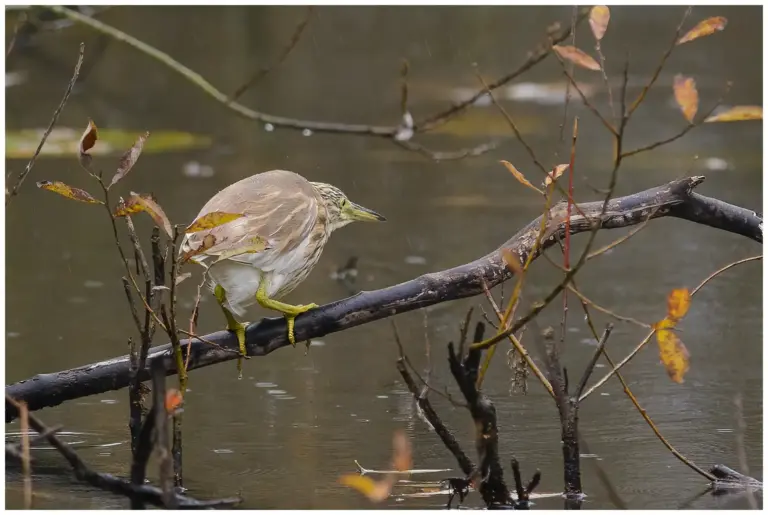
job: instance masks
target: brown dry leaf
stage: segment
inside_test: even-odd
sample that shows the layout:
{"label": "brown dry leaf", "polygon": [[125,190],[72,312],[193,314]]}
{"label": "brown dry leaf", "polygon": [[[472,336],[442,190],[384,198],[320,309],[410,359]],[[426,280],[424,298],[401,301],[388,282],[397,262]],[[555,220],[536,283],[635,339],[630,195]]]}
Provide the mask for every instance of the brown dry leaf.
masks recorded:
{"label": "brown dry leaf", "polygon": [[691,301],[691,296],[689,290],[686,288],[682,288],[678,289],[675,289],[670,292],[667,298],[667,317],[677,322],[683,318],[689,309]]}
{"label": "brown dry leaf", "polygon": [[536,191],[540,194],[544,195],[544,192],[534,186],[525,178],[523,174],[516,169],[511,163],[505,160],[501,160],[500,163],[504,165],[513,175],[520,183]]}
{"label": "brown dry leaf", "polygon": [[149,195],[142,195],[131,192],[128,201],[119,203],[114,215],[118,217],[131,215],[141,212],[147,212],[153,219],[158,226],[162,228],[170,238],[173,238],[173,231],[169,220],[162,209],[153,197]]}
{"label": "brown dry leaf", "polygon": [[194,221],[190,226],[185,229],[185,233],[188,234],[211,229],[225,224],[245,216],[242,214],[229,213],[218,211],[208,213]]}
{"label": "brown dry leaf", "polygon": [[394,483],[394,478],[388,476],[384,479],[378,482],[367,476],[363,476],[356,474],[348,474],[340,477],[339,482],[344,485],[351,487],[364,495],[370,500],[377,503],[386,500],[389,496]]}
{"label": "brown dry leaf", "polygon": [[702,37],[710,35],[716,32],[721,31],[727,26],[727,18],[720,16],[719,16],[706,19],[702,21],[689,31],[676,42],[676,46]]}
{"label": "brown dry leaf", "polygon": [[553,50],[562,58],[570,61],[577,65],[590,70],[597,71],[602,70],[598,62],[593,58],[579,49],[573,46],[568,46],[554,45]]}
{"label": "brown dry leaf", "polygon": [[75,188],[58,181],[41,181],[37,183],[37,187],[43,189],[57,193],[67,198],[87,203],[96,204],[103,204],[103,202],[94,198],[87,192],[81,189]]}
{"label": "brown dry leaf", "polygon": [[98,139],[98,130],[94,122],[89,119],[88,125],[81,137],[78,147],[79,153],[79,160],[82,167],[90,172],[89,167],[92,159],[91,155],[87,153],[95,144]]}
{"label": "brown dry leaf", "polygon": [[569,164],[561,164],[556,166],[555,166],[553,170],[548,174],[545,180],[545,186],[549,186],[552,182],[557,180],[564,172],[566,170],[569,168]]}
{"label": "brown dry leaf", "polygon": [[665,329],[657,332],[657,340],[659,347],[661,361],[664,365],[670,378],[677,383],[682,383],[685,374],[689,369],[689,353],[685,346],[673,331]]}
{"label": "brown dry leaf", "polygon": [[183,397],[179,391],[179,390],[171,388],[167,391],[165,399],[165,408],[167,413],[171,414],[180,408],[183,403]]}
{"label": "brown dry leaf", "polygon": [[215,236],[211,234],[207,234],[198,248],[190,250],[183,255],[181,259],[182,264],[188,261],[190,258],[205,252],[213,247],[217,242],[217,240]]}
{"label": "brown dry leaf", "polygon": [[401,472],[404,472],[412,469],[412,451],[410,442],[405,432],[401,430],[395,432],[393,439],[393,465],[395,469]]}
{"label": "brown dry leaf", "polygon": [[212,264],[215,264],[221,261],[243,254],[257,253],[265,250],[269,248],[266,240],[258,236],[253,236],[255,237],[248,238],[244,244],[234,248],[223,251],[219,254],[217,260]]}
{"label": "brown dry leaf", "polygon": [[683,114],[688,121],[692,123],[698,109],[699,99],[695,81],[692,77],[687,77],[679,74],[674,77],[674,91],[675,99],[681,109]]}
{"label": "brown dry leaf", "polygon": [[604,6],[594,6],[590,12],[589,21],[592,32],[596,40],[600,42],[604,36],[608,26],[610,18],[610,11],[608,6]]}
{"label": "brown dry leaf", "polygon": [[125,176],[132,168],[138,159],[143,149],[144,143],[149,136],[149,131],[139,137],[134,144],[120,159],[117,171],[109,185],[108,188],[110,188]]}
{"label": "brown dry leaf", "polygon": [[762,106],[735,106],[727,110],[716,115],[713,115],[704,120],[705,123],[741,121],[752,120],[763,120],[763,110]]}

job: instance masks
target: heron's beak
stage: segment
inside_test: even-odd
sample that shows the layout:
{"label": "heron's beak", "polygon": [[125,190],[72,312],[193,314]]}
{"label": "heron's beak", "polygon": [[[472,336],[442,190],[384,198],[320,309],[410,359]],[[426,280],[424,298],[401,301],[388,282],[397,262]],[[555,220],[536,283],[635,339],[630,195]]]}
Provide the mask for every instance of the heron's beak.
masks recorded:
{"label": "heron's beak", "polygon": [[354,221],[366,221],[381,222],[386,221],[386,218],[372,210],[361,206],[350,201],[345,211],[345,214],[348,219]]}

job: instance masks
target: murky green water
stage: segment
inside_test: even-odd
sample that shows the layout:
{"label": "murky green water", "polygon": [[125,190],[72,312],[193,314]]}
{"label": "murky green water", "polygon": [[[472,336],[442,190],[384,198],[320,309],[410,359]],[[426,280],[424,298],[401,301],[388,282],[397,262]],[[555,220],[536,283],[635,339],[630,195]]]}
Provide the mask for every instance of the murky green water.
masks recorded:
{"label": "murky green water", "polygon": [[[24,84],[6,89],[7,129],[45,128],[68,80],[80,40],[86,42],[86,73],[60,118],[60,127],[83,128],[90,117],[101,127],[134,131],[184,131],[211,137],[210,148],[144,155],[119,190],[153,192],[174,222],[189,221],[215,191],[249,174],[281,167],[339,186],[354,200],[388,216],[388,224],[351,226],[334,235],[315,271],[287,300],[324,303],[347,295],[329,274],[353,255],[360,257],[359,288],[374,289],[468,261],[489,252],[540,212],[537,197],[515,182],[497,161],[506,158],[538,181],[532,164],[491,106],[476,108],[470,117],[422,140],[433,148],[451,150],[500,135],[507,138],[498,150],[474,159],[436,163],[377,139],[271,130],[238,117],[165,68],[120,43],[109,43],[96,60],[99,37],[84,27],[37,36],[34,47],[14,51],[8,70],[25,72]],[[328,336],[308,353],[290,348],[246,362],[243,381],[238,381],[233,362],[192,372],[186,398],[184,476],[191,493],[202,498],[242,494],[247,508],[365,508],[370,504],[337,482],[339,475],[355,471],[354,459],[367,468],[387,468],[393,430],[405,427],[413,442],[415,467],[457,469],[453,458],[421,419],[395,368],[396,351],[387,320]],[[242,97],[244,104],[272,113],[309,119],[385,124],[398,123],[400,61],[407,57],[411,66],[411,106],[417,118],[448,105],[456,88],[476,87],[472,62],[488,77],[501,76],[523,59],[552,21],[569,21],[570,8],[317,8],[302,40],[283,65]],[[124,354],[133,329],[120,283],[122,270],[106,219],[97,207],[65,201],[34,188],[33,181],[48,179],[94,189],[74,158],[41,158],[6,216],[6,383]],[[681,335],[692,355],[691,369],[682,386],[669,382],[653,345],[642,352],[624,372],[636,396],[675,447],[704,468],[720,462],[738,469],[736,395],[743,395],[744,444],[749,472],[762,479],[762,265],[751,263],[728,271],[696,296]],[[758,243],[679,220],[658,220],[607,256],[590,262],[579,275],[578,283],[591,300],[650,323],[663,316],[666,294],[672,287],[693,287],[722,264],[763,252]],[[176,57],[227,92],[234,91],[254,70],[274,61],[305,12],[298,8],[115,8],[100,18]],[[582,406],[581,430],[594,456],[582,459],[587,508],[613,507],[594,467],[600,466],[631,508],[676,508],[701,492],[707,483],[676,460],[659,442],[613,380]],[[679,47],[629,129],[628,148],[673,135],[685,125],[671,98],[672,77],[678,72],[695,76],[703,109],[716,99],[726,79],[735,82],[729,99],[735,104],[761,104],[761,11],[757,8],[696,8],[688,24],[716,14],[730,19],[725,32]],[[708,176],[699,192],[759,210],[762,184],[760,123],[709,125],[662,149],[625,162],[617,193],[640,191],[692,172]],[[503,459],[516,456],[527,475],[540,468],[543,494],[563,489],[557,409],[540,386],[531,382],[528,396],[509,395],[510,374],[503,353],[494,362],[485,386],[498,408]],[[126,475],[129,463],[126,390],[74,401],[38,413],[49,425],[64,424],[89,464],[102,471]],[[643,84],[670,40],[683,8],[615,8],[604,46],[609,73],[617,78],[626,51],[631,51],[631,76]],[[62,458],[44,449],[34,453],[35,506],[53,508],[125,508],[126,502],[76,483]],[[587,185],[604,185],[609,169],[610,139],[586,109],[573,101],[568,112],[581,116],[576,185],[579,199],[596,199]],[[521,101],[504,102],[539,155],[549,164],[567,161],[559,135],[563,106]],[[480,298],[440,305],[428,311],[434,382],[453,387],[445,359],[445,343],[456,338],[458,323],[469,306],[484,302]],[[570,316],[566,358],[569,369],[580,372],[592,351],[587,330],[575,308]],[[410,357],[419,366],[426,365],[421,312],[396,318]],[[471,453],[473,428],[469,414],[435,398],[439,412]],[[529,301],[544,295],[560,277],[544,259],[534,264],[526,291]],[[618,323],[608,347],[614,357],[623,356],[645,336],[642,329]],[[563,80],[556,61],[548,59],[519,82],[550,82]],[[400,488],[387,504],[392,507],[439,507],[446,498],[408,498]],[[702,496],[688,505],[698,508],[747,507],[746,498]],[[210,332],[223,326],[218,308],[206,297],[199,329]],[[9,508],[22,506],[19,469],[10,467],[6,487]],[[594,85],[600,106],[608,105],[599,76],[580,70],[577,77]],[[179,301],[187,314],[191,307],[195,285],[186,282]],[[558,302],[540,318],[541,326],[559,324]],[[578,32],[577,45],[590,50],[592,39],[585,24]],[[538,507],[559,508],[561,499],[540,499]],[[14,177],[27,161],[5,161]],[[621,233],[600,234],[598,244],[606,244]],[[148,235],[149,222],[137,219],[138,230]],[[98,161],[107,171],[117,159]],[[251,320],[267,314],[254,308]]]}

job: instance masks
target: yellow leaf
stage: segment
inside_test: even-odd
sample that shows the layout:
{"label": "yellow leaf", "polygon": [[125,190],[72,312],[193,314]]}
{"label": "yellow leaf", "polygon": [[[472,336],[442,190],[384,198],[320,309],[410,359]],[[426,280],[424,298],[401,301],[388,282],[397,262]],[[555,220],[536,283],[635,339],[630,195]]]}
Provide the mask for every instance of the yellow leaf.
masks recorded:
{"label": "yellow leaf", "polygon": [[513,175],[520,183],[534,190],[543,195],[544,195],[544,192],[534,186],[525,178],[523,174],[516,169],[510,162],[503,160],[499,162],[501,162]]}
{"label": "yellow leaf", "polygon": [[553,170],[548,174],[545,180],[545,186],[549,186],[552,182],[557,180],[564,172],[566,170],[569,168],[569,164],[561,164],[556,166],[555,166]]}
{"label": "yellow leaf", "polygon": [[657,340],[659,347],[661,361],[664,365],[670,378],[677,383],[682,383],[684,375],[689,369],[689,353],[685,346],[673,331],[669,330],[662,330],[657,332]]}
{"label": "yellow leaf", "polygon": [[89,166],[93,157],[88,152],[95,144],[98,139],[98,130],[94,122],[89,119],[89,123],[81,137],[78,145],[79,159],[81,166],[85,169],[89,171]]}
{"label": "yellow leaf", "polygon": [[727,110],[716,115],[713,115],[704,120],[705,123],[741,121],[750,120],[763,120],[763,108],[760,106],[735,106]]}
{"label": "yellow leaf", "polygon": [[[217,260],[212,264],[215,264],[221,261],[243,254],[258,253],[268,248],[267,241],[259,236],[253,236],[255,237],[248,238],[244,244],[231,249],[226,250],[220,253]],[[210,234],[206,236],[214,236]]]}
{"label": "yellow leaf", "polygon": [[679,289],[675,289],[670,292],[667,298],[667,316],[671,319],[678,321],[684,317],[690,307],[691,297],[687,288],[681,288]]}
{"label": "yellow leaf", "polygon": [[194,221],[190,226],[185,229],[185,234],[193,233],[214,228],[225,224],[245,216],[242,214],[237,214],[218,211],[210,212]]}
{"label": "yellow leaf", "polygon": [[666,317],[653,325],[653,329],[657,331],[661,331],[667,329],[671,329],[675,328],[677,321]]}
{"label": "yellow leaf", "polygon": [[706,19],[702,21],[678,40],[676,44],[679,45],[701,37],[710,35],[716,32],[721,31],[727,26],[727,18],[719,16]]}
{"label": "yellow leaf", "polygon": [[112,186],[124,177],[132,168],[138,159],[142,151],[144,143],[149,136],[149,132],[144,133],[146,134],[140,136],[133,145],[120,159],[117,171],[113,177],[108,187],[108,188]]}
{"label": "yellow leaf", "polygon": [[121,202],[118,206],[114,214],[117,217],[130,215],[142,212],[148,213],[159,227],[163,228],[170,238],[173,238],[173,232],[170,222],[162,209],[153,198],[147,195],[142,195],[132,192],[127,202]]}
{"label": "yellow leaf", "polygon": [[595,6],[591,9],[590,14],[589,21],[592,32],[596,40],[600,41],[604,36],[607,29],[610,18],[610,11],[608,6],[604,6]]}
{"label": "yellow leaf", "polygon": [[72,187],[64,183],[57,181],[41,181],[37,183],[37,187],[43,189],[57,193],[67,198],[87,203],[98,204],[103,204],[103,202],[94,198],[84,190]]}
{"label": "yellow leaf", "polygon": [[392,488],[393,482],[389,480],[375,481],[369,477],[355,474],[348,474],[340,477],[341,484],[351,487],[364,495],[370,500],[374,502],[380,502],[388,498]]}
{"label": "yellow leaf", "polygon": [[685,118],[692,124],[698,108],[699,99],[695,81],[693,78],[677,74],[674,79],[674,93],[676,101],[680,107]]}
{"label": "yellow leaf", "polygon": [[590,56],[574,46],[566,46],[554,45],[553,50],[562,58],[570,61],[584,68],[595,71],[600,71],[601,69],[600,65]]}

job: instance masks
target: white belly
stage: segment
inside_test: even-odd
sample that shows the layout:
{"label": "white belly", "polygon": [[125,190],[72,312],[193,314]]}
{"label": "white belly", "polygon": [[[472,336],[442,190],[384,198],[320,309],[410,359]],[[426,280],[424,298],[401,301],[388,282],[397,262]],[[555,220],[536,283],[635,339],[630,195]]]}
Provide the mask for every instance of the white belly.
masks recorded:
{"label": "white belly", "polygon": [[261,282],[262,276],[267,283],[266,289],[267,297],[277,299],[289,293],[297,285],[287,285],[295,274],[307,275],[316,262],[308,263],[305,256],[309,242],[308,237],[292,252],[288,258],[278,258],[265,263],[262,254],[246,254],[238,257],[244,261],[248,259],[249,263],[239,261],[225,260],[210,267],[208,274],[213,283],[220,285],[225,290],[229,309],[234,313],[240,316],[244,314],[245,308],[256,303],[256,294]]}

